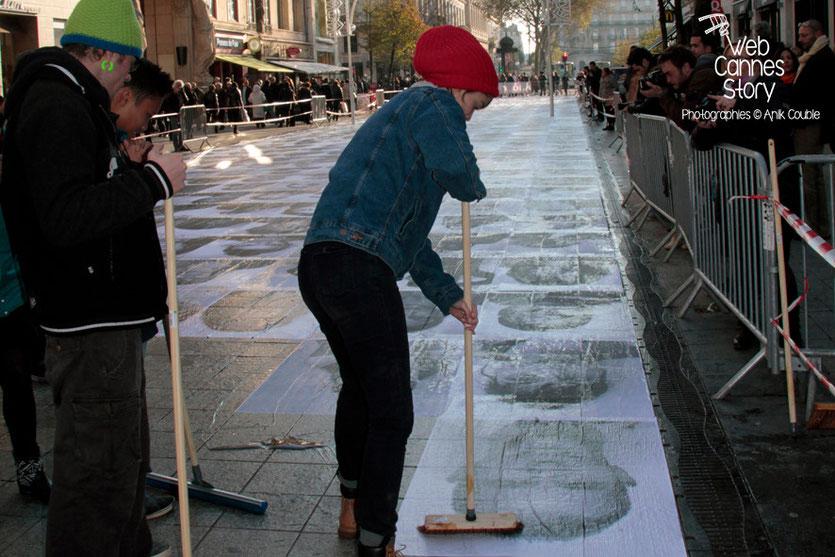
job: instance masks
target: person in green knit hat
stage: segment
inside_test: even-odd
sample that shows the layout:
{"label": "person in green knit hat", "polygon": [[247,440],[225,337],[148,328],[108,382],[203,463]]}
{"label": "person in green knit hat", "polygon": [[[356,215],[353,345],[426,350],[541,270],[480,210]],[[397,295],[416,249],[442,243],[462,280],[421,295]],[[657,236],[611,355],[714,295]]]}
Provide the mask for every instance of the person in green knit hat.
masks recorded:
{"label": "person in green knit hat", "polygon": [[129,72],[144,51],[144,33],[131,0],[80,0],[66,23],[60,47],[44,47],[19,57],[6,103],[6,139],[0,188],[0,204],[27,294],[32,298],[36,320],[46,335],[46,373],[55,405],[54,467],[46,530],[46,555],[143,557],[169,555],[170,548],[153,542],[144,511],[145,476],[150,467],[150,449],[141,339],[141,329],[167,315],[165,270],[153,213],[154,205],[184,188],[186,168],[181,156],[151,149],[142,164],[132,165],[120,148],[110,100],[130,79]]}

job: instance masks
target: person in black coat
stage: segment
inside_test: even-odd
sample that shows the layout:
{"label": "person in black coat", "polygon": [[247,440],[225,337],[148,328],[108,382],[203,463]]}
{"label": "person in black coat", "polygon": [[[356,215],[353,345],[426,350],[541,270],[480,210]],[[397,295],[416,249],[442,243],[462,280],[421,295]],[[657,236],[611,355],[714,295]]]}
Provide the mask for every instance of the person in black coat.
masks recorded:
{"label": "person in black coat", "polygon": [[331,82],[331,91],[333,107],[332,110],[335,114],[333,116],[333,120],[337,121],[339,117],[338,115],[341,111],[341,104],[344,98],[344,94],[343,89],[338,79],[334,78]]}
{"label": "person in black coat", "polygon": [[[794,119],[795,128],[793,137],[795,152],[799,155],[822,154],[824,144],[835,140],[835,111],[832,107],[832,92],[835,85],[835,54],[830,47],[828,37],[823,34],[822,25],[817,21],[811,20],[800,24],[798,31],[798,41],[804,52],[799,58],[799,65],[791,93],[790,107],[806,114],[817,110],[821,116],[817,119]],[[830,224],[833,216],[829,214],[825,183],[821,165],[803,165],[803,190],[809,224],[820,236],[831,240]]]}
{"label": "person in black coat", "polygon": [[[203,95],[202,104],[206,107],[207,117],[207,123],[214,123],[218,121],[219,105],[219,99],[213,83],[208,86],[208,91]],[[217,131],[217,126],[212,126],[213,130]]]}
{"label": "person in black coat", "polygon": [[[308,80],[302,83],[297,92],[297,100],[300,101],[308,99],[312,99],[311,83]],[[312,102],[304,102],[299,105],[303,115],[299,116],[299,120],[310,125],[311,119]]]}
{"label": "person in black coat", "polygon": [[[175,80],[172,86],[172,91],[163,101],[161,109],[164,114],[176,114],[160,121],[163,126],[168,130],[178,130],[180,126],[179,115],[180,109],[184,106],[188,104],[183,90],[184,84],[183,80]],[[180,151],[184,150],[182,139],[182,133],[179,131],[174,131],[168,135],[176,151]]]}
{"label": "person in black coat", "polygon": [[227,121],[233,124],[233,133],[238,135],[238,126],[233,123],[236,122],[248,121],[244,107],[241,91],[236,82],[230,81],[227,86],[226,90],[228,102],[227,111]]}

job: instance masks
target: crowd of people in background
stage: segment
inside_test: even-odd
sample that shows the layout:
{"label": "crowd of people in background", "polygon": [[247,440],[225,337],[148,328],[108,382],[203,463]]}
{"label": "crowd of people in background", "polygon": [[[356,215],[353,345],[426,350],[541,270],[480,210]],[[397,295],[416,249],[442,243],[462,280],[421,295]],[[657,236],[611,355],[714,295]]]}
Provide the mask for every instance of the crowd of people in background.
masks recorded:
{"label": "crowd of people in background", "polygon": [[[531,87],[524,86],[519,93],[513,92],[509,93],[510,96],[525,95],[537,95],[541,96],[548,95],[549,91],[548,77],[545,71],[540,71],[538,74],[534,72],[529,76],[526,72],[505,72],[500,70],[498,77],[499,83],[529,83]],[[566,69],[561,69],[552,71],[552,85],[555,95],[568,95],[570,84],[570,78]]]}
{"label": "crowd of people in background", "polygon": [[[756,48],[738,48],[738,43],[722,45],[721,36],[693,28],[688,45],[673,45],[656,56],[643,47],[633,46],[628,55],[628,68],[619,84],[607,67],[600,70],[594,62],[583,68],[577,78],[592,94],[596,118],[601,121],[615,106],[633,114],[663,115],[689,134],[695,149],[709,149],[719,143],[729,143],[761,153],[768,160],[768,139],[774,139],[777,161],[796,155],[821,154],[835,143],[835,113],[831,101],[835,75],[835,55],[819,21],[809,20],[798,25],[798,45],[786,44],[773,40],[768,23],[756,24],[752,38]],[[832,239],[831,217],[828,213],[824,178],[820,165],[803,164],[802,169],[802,188],[806,220],[823,239]],[[798,176],[790,170],[780,174],[781,201],[797,214],[801,214]],[[741,351],[756,344],[756,337],[740,323],[733,346]],[[790,300],[796,297],[796,281],[789,275],[788,286]],[[787,257],[795,234],[789,229],[784,240]],[[612,130],[614,119],[608,118],[604,129]],[[800,329],[796,322],[790,326],[793,333]],[[755,94],[739,94],[743,91],[759,91]],[[756,118],[755,114],[776,116]]]}
{"label": "crowd of people in background", "polygon": [[[265,128],[269,119],[278,127],[290,127],[300,123],[311,123],[309,100],[314,96],[325,96],[329,119],[337,120],[340,113],[348,112],[348,81],[335,78],[313,76],[307,79],[295,80],[286,75],[271,76],[251,81],[247,77],[236,81],[229,77],[215,77],[214,82],[202,88],[195,84],[176,79],[169,94],[164,100],[161,113],[173,115],[156,121],[157,131],[176,130],[180,124],[176,115],[183,106],[205,105],[208,124],[222,124],[212,126],[215,132],[223,131],[227,124],[231,126],[234,134],[238,134],[238,124],[242,122],[256,122],[255,128]],[[362,77],[354,83],[354,96],[376,90],[378,85]],[[408,87],[411,83],[396,76],[391,82],[391,86],[398,89]],[[170,134],[176,150],[184,150],[180,136],[177,132]]]}

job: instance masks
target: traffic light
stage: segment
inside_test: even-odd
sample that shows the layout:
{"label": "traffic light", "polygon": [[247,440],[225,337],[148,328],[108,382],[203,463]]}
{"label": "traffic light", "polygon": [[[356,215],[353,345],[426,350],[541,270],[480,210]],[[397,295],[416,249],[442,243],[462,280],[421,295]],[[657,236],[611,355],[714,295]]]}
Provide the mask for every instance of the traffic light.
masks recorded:
{"label": "traffic light", "polygon": [[564,51],[562,55],[562,58],[563,62],[566,62],[568,55],[568,53]]}

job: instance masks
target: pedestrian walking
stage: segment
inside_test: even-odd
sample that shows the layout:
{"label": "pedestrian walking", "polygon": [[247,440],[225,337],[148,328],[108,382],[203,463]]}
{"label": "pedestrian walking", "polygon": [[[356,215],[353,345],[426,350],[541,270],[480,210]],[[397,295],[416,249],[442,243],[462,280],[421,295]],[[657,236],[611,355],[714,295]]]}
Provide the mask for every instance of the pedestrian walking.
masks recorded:
{"label": "pedestrian walking", "polygon": [[144,164],[133,167],[121,152],[110,113],[111,97],[122,87],[134,62],[141,56],[146,41],[132,0],[79,0],[66,23],[61,48],[47,47],[28,52],[18,59],[7,101],[7,133],[0,199],[13,251],[18,257],[26,293],[33,298],[37,321],[46,334],[46,368],[55,406],[54,474],[46,527],[46,555],[150,556],[170,554],[170,548],[152,543],[144,511],[144,484],[150,461],[148,423],[142,374],[141,327],[167,316],[165,272],[153,211],[155,203],[183,189],[186,169],[181,156],[151,149]]}
{"label": "pedestrian walking", "polygon": [[446,192],[460,201],[476,201],[486,194],[465,125],[475,111],[486,107],[498,93],[498,79],[490,56],[470,33],[453,25],[431,28],[418,39],[413,66],[424,80],[397,95],[366,120],[338,159],[313,215],[299,263],[299,284],[304,302],[315,316],[336,358],[342,380],[335,418],[336,449],[342,504],[338,532],[341,537],[358,537],[360,557],[393,555],[392,543],[397,521],[396,504],[402,476],[406,443],[414,422],[405,313],[396,282],[408,271],[426,296],[445,314],[451,314],[472,330],[478,322],[476,306],[468,307],[454,278],[445,272],[427,237]]}
{"label": "pedestrian walking", "polygon": [[227,85],[226,91],[227,95],[227,121],[232,123],[233,132],[236,136],[238,133],[238,126],[233,123],[249,121],[249,117],[244,107],[244,103],[241,90],[236,82],[230,81]]}
{"label": "pedestrian walking", "polygon": [[[261,86],[257,84],[253,86],[253,87],[248,100],[252,106],[253,118],[255,120],[264,120],[265,116],[265,108],[263,105],[266,101],[265,93],[261,90]],[[262,128],[267,125],[262,122],[260,122],[255,124],[257,128]]]}

